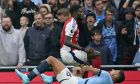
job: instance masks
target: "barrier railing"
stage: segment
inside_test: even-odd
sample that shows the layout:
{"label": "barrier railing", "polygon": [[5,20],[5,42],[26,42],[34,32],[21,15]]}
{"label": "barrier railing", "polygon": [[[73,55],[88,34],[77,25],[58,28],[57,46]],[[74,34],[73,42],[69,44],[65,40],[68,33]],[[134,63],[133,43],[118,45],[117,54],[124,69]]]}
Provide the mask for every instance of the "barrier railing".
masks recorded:
{"label": "barrier railing", "polygon": [[[140,69],[140,65],[101,65],[101,69],[113,69],[111,68],[116,69]],[[0,70],[3,70],[1,71],[6,70],[13,70],[17,67],[15,66],[0,66]],[[32,69],[36,67],[37,66],[24,66],[21,68],[25,70],[23,71],[29,71],[29,69]],[[75,67],[73,66],[66,66],[69,68]],[[51,70],[51,69],[50,68],[50,70]]]}

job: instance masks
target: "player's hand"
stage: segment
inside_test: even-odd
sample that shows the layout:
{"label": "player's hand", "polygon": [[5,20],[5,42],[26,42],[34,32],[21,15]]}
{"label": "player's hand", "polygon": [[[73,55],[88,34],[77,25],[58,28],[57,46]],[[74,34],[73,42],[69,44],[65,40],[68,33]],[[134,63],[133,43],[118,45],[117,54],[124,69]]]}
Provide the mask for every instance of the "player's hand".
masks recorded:
{"label": "player's hand", "polygon": [[82,73],[81,67],[73,67],[72,70],[73,75],[81,75]]}
{"label": "player's hand", "polygon": [[86,65],[82,67],[82,70],[83,72],[92,70],[92,66],[90,66]]}
{"label": "player's hand", "polygon": [[122,33],[124,35],[128,33],[126,28],[122,28],[121,34]]}
{"label": "player's hand", "polygon": [[23,65],[22,64],[18,64],[16,67],[17,69],[21,69]]}
{"label": "player's hand", "polygon": [[94,49],[92,48],[86,48],[83,50],[87,53],[93,53],[94,51]]}

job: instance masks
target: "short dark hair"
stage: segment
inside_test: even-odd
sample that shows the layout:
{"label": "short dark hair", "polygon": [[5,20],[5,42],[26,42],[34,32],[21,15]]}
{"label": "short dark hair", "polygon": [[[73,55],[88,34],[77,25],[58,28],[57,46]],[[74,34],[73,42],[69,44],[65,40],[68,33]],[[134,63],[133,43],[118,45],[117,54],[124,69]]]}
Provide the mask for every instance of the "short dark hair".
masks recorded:
{"label": "short dark hair", "polygon": [[34,17],[35,16],[40,14],[42,17],[43,18],[44,17],[41,13],[41,12],[38,11],[34,13]]}
{"label": "short dark hair", "polygon": [[114,13],[114,10],[112,8],[108,8],[105,10],[105,14],[106,16],[106,12]]}
{"label": "short dark hair", "polygon": [[1,17],[2,19],[5,18],[9,18],[10,20],[12,19],[8,16],[6,15]]}
{"label": "short dark hair", "polygon": [[92,5],[94,6],[92,7],[97,7],[95,5],[97,4],[95,3],[102,0],[94,0]]}
{"label": "short dark hair", "polygon": [[[91,31],[91,35],[93,36],[93,35],[97,34],[101,35],[101,31],[99,29],[95,29]],[[96,28],[96,27],[95,26],[95,28]]]}
{"label": "short dark hair", "polygon": [[69,10],[66,8],[62,8],[57,11],[57,15],[62,15],[66,16],[70,14]]}
{"label": "short dark hair", "polygon": [[134,16],[135,15],[134,10],[132,7],[127,7],[129,8],[124,9],[124,11],[123,15],[125,15],[129,13],[130,13]]}
{"label": "short dark hair", "polygon": [[51,12],[49,12],[45,14],[45,16],[49,14],[51,14],[54,19],[54,14]]}
{"label": "short dark hair", "polygon": [[[81,0],[78,0],[80,4],[81,4]],[[69,0],[69,3],[71,3],[71,0]]]}
{"label": "short dark hair", "polygon": [[80,7],[80,5],[74,5],[70,7],[70,12],[72,16],[73,14],[78,12]]}
{"label": "short dark hair", "polygon": [[114,82],[116,83],[120,83],[124,81],[125,79],[125,75],[123,70],[120,70],[119,75],[116,81]]}
{"label": "short dark hair", "polygon": [[135,11],[138,9],[140,9],[140,4],[135,7]]}
{"label": "short dark hair", "polygon": [[93,17],[96,21],[96,16],[93,12],[89,12],[86,16],[86,20],[88,17],[89,16],[93,16]]}

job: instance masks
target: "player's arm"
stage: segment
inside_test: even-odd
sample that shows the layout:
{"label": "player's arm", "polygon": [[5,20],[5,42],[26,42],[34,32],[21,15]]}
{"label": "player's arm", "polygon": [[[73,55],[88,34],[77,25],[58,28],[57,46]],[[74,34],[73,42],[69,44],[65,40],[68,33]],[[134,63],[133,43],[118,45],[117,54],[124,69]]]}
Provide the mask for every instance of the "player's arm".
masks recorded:
{"label": "player's arm", "polygon": [[97,75],[100,76],[101,72],[101,70],[97,68],[95,68],[91,66],[86,65],[82,67],[82,71],[88,71],[93,73],[93,75]]}
{"label": "player's arm", "polygon": [[[71,41],[71,37],[69,36],[65,36],[64,45],[66,45],[72,48],[73,48],[84,51],[88,53],[90,53],[94,51],[92,48],[84,48],[80,46],[77,44],[73,44]],[[93,56],[93,54],[90,55]]]}
{"label": "player's arm", "polygon": [[72,73],[73,75],[78,77],[82,77],[83,74],[82,73],[81,67],[75,66],[77,67],[73,67],[72,69]]}
{"label": "player's arm", "polygon": [[76,44],[73,44],[71,41],[71,37],[69,36],[65,36],[64,45],[71,47],[71,48],[75,48],[79,50],[83,50],[85,49]]}

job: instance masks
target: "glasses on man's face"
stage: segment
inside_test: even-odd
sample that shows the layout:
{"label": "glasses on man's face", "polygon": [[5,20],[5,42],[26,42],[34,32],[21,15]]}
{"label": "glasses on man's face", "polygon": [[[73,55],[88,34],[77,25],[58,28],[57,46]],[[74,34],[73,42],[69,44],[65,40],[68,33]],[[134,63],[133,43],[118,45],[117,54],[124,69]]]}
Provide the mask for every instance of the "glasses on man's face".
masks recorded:
{"label": "glasses on man's face", "polygon": [[52,19],[52,17],[45,17],[45,19]]}

